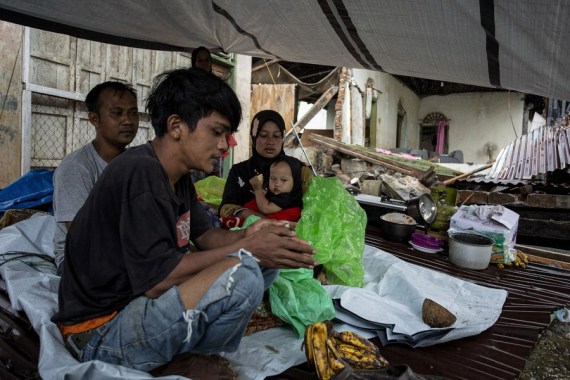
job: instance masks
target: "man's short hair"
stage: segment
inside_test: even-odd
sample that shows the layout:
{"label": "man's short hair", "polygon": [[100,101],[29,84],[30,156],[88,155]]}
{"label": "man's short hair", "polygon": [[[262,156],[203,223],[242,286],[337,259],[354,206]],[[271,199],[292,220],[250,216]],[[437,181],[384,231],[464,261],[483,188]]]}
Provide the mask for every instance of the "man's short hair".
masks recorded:
{"label": "man's short hair", "polygon": [[86,97],[85,102],[88,111],[91,112],[97,113],[99,109],[99,98],[102,91],[106,89],[110,89],[120,93],[127,92],[131,94],[136,100],[137,98],[136,90],[129,84],[124,83],[116,81],[107,81],[97,85],[90,90]]}
{"label": "man's short hair", "polygon": [[146,109],[150,115],[153,128],[157,137],[161,137],[166,133],[167,125],[167,120],[170,116],[175,114],[180,116],[188,126],[190,130],[195,130],[198,120],[210,116],[214,111],[229,119],[232,133],[236,131],[241,120],[242,114],[240,103],[236,95],[229,85],[216,76],[204,70],[193,68],[185,68],[164,72],[156,77],[152,88],[147,98]]}

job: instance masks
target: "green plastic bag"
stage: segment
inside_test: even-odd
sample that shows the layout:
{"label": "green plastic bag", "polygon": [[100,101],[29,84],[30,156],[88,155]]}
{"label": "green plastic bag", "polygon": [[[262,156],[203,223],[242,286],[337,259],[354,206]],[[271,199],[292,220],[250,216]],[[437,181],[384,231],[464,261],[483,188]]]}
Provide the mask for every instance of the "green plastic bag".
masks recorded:
{"label": "green plastic bag", "polygon": [[364,275],[364,269],[362,259],[365,241],[364,237],[367,220],[366,213],[351,194],[344,187],[336,177],[324,178],[318,176],[313,178],[303,197],[303,206],[302,215],[296,227],[297,235],[311,244],[318,251],[314,258],[326,268],[327,278],[330,283],[358,287],[363,287]]}
{"label": "green plastic bag", "polygon": [[[269,295],[269,301],[272,313],[283,321],[287,323],[292,327],[299,337],[303,336],[306,326],[313,323],[334,318],[335,312],[331,299],[318,280],[313,278],[313,270],[302,269],[282,269],[277,278],[268,289]],[[247,217],[242,227],[231,228],[235,230],[246,228],[261,218],[255,215]]]}
{"label": "green plastic bag", "polygon": [[222,200],[223,191],[226,183],[225,179],[215,176],[210,176],[198,181],[194,184],[198,195],[202,198],[203,201],[212,204],[216,205],[220,205]]}
{"label": "green plastic bag", "polygon": [[279,318],[290,325],[296,333],[298,337],[303,337],[306,326],[319,321],[334,319],[335,312],[332,300],[319,281],[313,278],[313,271],[306,269],[286,269],[280,271],[280,274],[272,284],[269,289],[269,300],[272,313]]}

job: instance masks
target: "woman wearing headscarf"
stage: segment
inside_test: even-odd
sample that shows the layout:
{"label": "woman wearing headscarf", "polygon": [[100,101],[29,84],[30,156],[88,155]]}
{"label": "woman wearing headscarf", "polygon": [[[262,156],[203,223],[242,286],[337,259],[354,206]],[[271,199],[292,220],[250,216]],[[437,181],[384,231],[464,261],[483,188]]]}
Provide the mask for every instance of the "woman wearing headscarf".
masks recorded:
{"label": "woman wearing headscarf", "polygon": [[212,60],[210,51],[204,46],[200,46],[192,51],[191,60],[192,67],[199,68],[212,73]]}
{"label": "woman wearing headscarf", "polygon": [[[250,135],[252,139],[253,149],[252,158],[232,166],[227,179],[220,207],[220,217],[234,216],[244,219],[251,215],[265,216],[261,213],[245,208],[244,204],[256,198],[249,180],[253,177],[269,172],[269,166],[275,159],[286,156],[283,149],[285,130],[285,122],[278,112],[271,110],[265,110],[257,113],[251,122]],[[307,189],[313,174],[309,167],[301,163],[301,179],[303,193]],[[300,161],[290,156],[294,160]]]}

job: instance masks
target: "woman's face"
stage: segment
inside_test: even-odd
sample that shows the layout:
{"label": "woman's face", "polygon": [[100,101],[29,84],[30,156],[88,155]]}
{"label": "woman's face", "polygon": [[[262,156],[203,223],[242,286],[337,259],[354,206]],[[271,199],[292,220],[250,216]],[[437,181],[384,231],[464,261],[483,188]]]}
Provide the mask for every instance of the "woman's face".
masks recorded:
{"label": "woman's face", "polygon": [[280,129],[275,122],[269,120],[264,123],[261,127],[257,135],[255,148],[258,154],[265,158],[273,158],[279,155],[282,149],[283,141],[283,136]]}
{"label": "woman's face", "polygon": [[212,66],[211,56],[209,52],[202,50],[201,49],[196,56],[196,62],[195,67],[206,71],[210,71]]}

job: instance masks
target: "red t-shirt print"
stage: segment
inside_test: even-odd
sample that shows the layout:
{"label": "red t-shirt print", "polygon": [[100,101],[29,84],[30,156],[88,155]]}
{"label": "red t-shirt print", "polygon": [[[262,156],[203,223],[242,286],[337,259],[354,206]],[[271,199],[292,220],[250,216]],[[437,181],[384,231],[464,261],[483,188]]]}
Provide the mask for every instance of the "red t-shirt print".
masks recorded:
{"label": "red t-shirt print", "polygon": [[189,243],[190,239],[190,211],[188,211],[179,216],[176,225],[178,241],[178,248],[186,247]]}

